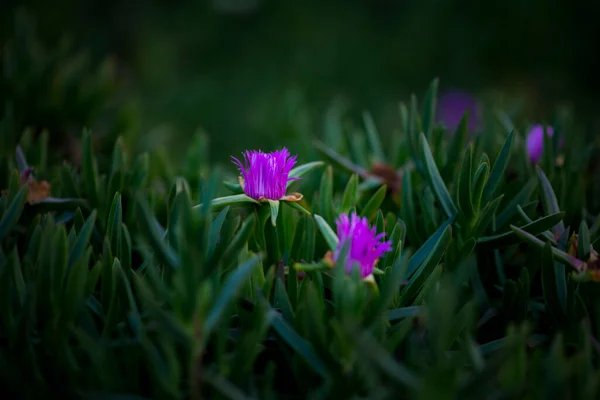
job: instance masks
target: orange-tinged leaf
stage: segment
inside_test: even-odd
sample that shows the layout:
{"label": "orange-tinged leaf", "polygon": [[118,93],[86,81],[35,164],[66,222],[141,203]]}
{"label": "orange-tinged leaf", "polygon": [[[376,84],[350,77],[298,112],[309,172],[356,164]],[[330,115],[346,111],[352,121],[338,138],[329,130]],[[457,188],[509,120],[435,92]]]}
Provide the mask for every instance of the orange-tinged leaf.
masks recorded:
{"label": "orange-tinged leaf", "polygon": [[[20,177],[20,187],[24,187],[23,186],[28,184],[27,203],[32,204],[38,203],[47,198],[51,196],[51,186],[48,181],[44,180],[39,182],[32,176],[33,168],[27,168],[21,172]],[[2,190],[2,195],[9,192],[6,190]]]}

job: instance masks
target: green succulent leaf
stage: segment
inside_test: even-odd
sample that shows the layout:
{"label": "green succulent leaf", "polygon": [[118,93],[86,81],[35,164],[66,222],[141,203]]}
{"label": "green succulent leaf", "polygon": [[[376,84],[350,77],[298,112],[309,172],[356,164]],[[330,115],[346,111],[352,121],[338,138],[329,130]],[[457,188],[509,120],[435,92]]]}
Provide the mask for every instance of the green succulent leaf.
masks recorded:
{"label": "green succulent leaf", "polygon": [[[544,209],[547,215],[556,213],[560,212],[557,199],[553,189],[548,179],[541,168],[538,166],[536,166],[536,171],[538,178],[539,183],[541,188],[542,202]],[[565,231],[564,223],[561,221],[555,226],[553,230],[556,236],[559,237]]]}
{"label": "green succulent leaf", "polygon": [[[301,178],[316,169],[324,166],[326,164],[322,161],[316,161],[308,163],[297,166],[290,171],[288,176],[291,178]],[[287,188],[289,188],[295,181],[288,181]]]}
{"label": "green succulent leaf", "polygon": [[485,185],[482,198],[484,202],[491,200],[495,193],[499,185],[507,167],[510,158],[510,154],[514,137],[514,130],[511,130],[498,155]]}
{"label": "green succulent leaf", "polygon": [[429,181],[439,202],[446,213],[447,216],[449,217],[455,214],[457,210],[445,184],[443,181],[432,155],[431,150],[423,133],[421,133],[419,139],[421,150],[426,167],[427,175]]}
{"label": "green succulent leaf", "polygon": [[431,135],[436,115],[437,95],[439,84],[439,78],[435,78],[431,83],[425,96],[423,110],[423,131],[426,137],[431,139]]}
{"label": "green succulent leaf", "polygon": [[[260,204],[259,202],[248,196],[244,194],[237,194],[239,195],[234,195],[216,198],[211,201],[211,207],[216,210],[219,210],[228,206],[237,206],[242,205],[246,203]],[[194,209],[198,209],[202,208],[203,204],[199,204],[193,207]]]}
{"label": "green succulent leaf", "polygon": [[98,181],[98,177],[97,168],[91,141],[91,132],[85,130],[83,134],[83,142],[82,146],[83,150],[82,159],[82,164],[83,184],[87,198],[93,206],[97,206],[99,204]]}
{"label": "green succulent leaf", "polygon": [[[542,234],[553,227],[564,218],[565,213],[563,212],[546,216],[534,221],[520,227],[523,231],[535,236]],[[486,236],[482,237],[477,240],[477,245],[488,246],[494,248],[510,246],[519,243],[519,238],[513,230],[502,234],[491,236]]]}
{"label": "green succulent leaf", "polygon": [[454,221],[455,217],[454,216],[444,222],[433,235],[431,235],[425,243],[413,254],[408,263],[407,276],[412,275],[415,270],[419,267],[434,250],[444,234],[446,234],[447,228],[451,226]]}
{"label": "green succulent leaf", "polygon": [[164,235],[157,229],[155,222],[156,221],[151,214],[149,207],[145,199],[138,198],[137,203],[137,208],[140,219],[140,223],[143,229],[142,232],[150,242],[161,262],[173,270],[177,269],[179,265],[179,256],[169,247],[164,239]]}
{"label": "green succulent leaf", "polygon": [[303,358],[312,369],[315,372],[325,379],[328,378],[327,369],[323,361],[321,360],[311,344],[303,338],[284,320],[282,316],[273,310],[270,310],[267,314],[267,318],[271,325],[280,337],[284,341]]}
{"label": "green succulent leaf", "polygon": [[363,121],[365,126],[367,138],[373,154],[374,161],[385,162],[386,158],[384,153],[382,144],[380,139],[380,135],[377,129],[374,121],[372,115],[367,111],[363,111]]}
{"label": "green succulent leaf", "polygon": [[355,206],[358,200],[358,176],[355,174],[353,174],[348,181],[345,188],[342,199],[341,206],[340,204],[339,212],[344,214],[348,213],[353,206]]}
{"label": "green succulent leaf", "polygon": [[[584,262],[552,246],[552,253],[554,258],[559,261],[574,268],[575,270],[579,271],[583,268]],[[511,228],[521,240],[525,241],[541,249],[544,247],[546,242],[544,242],[536,237],[515,226],[511,225]]]}
{"label": "green succulent leaf", "polygon": [[336,234],[326,221],[319,215],[315,214],[314,218],[321,233],[325,239],[328,246],[333,252],[337,247],[339,240]]}
{"label": "green succulent leaf", "polygon": [[74,244],[71,248],[69,254],[68,262],[67,264],[69,269],[73,266],[75,262],[79,260],[83,253],[85,249],[89,244],[96,221],[97,213],[95,209],[90,215],[83,225],[78,234],[76,240]]}
{"label": "green succulent leaf", "polygon": [[232,192],[237,195],[242,194],[243,194],[243,190],[240,184],[238,183],[234,183],[226,181],[224,181],[223,184],[226,188]]}
{"label": "green succulent leaf", "polygon": [[475,173],[473,182],[471,200],[474,209],[477,213],[480,209],[484,187],[485,183],[487,182],[489,169],[489,165],[486,163],[482,163]]}
{"label": "green succulent leaf", "polygon": [[28,187],[24,185],[19,191],[12,201],[0,220],[0,240],[1,240],[8,235],[17,223],[23,211],[27,199]]}
{"label": "green succulent leaf", "polygon": [[566,304],[566,299],[560,296],[561,291],[558,290],[559,281],[557,278],[555,266],[554,264],[553,249],[550,243],[546,242],[541,251],[541,265],[542,285],[544,297],[547,303],[549,311],[556,321],[560,323],[565,320]]}
{"label": "green succulent leaf", "polygon": [[363,168],[353,162],[347,158],[339,154],[335,151],[331,149],[319,141],[314,141],[314,145],[319,152],[320,152],[336,165],[351,173],[356,174],[365,179],[369,177],[369,173]]}
{"label": "green succulent leaf", "polygon": [[221,290],[207,316],[203,327],[205,335],[210,335],[217,327],[220,321],[223,319],[228,308],[234,301],[238,293],[245,281],[256,267],[258,266],[262,256],[259,254],[251,257],[247,260],[228,276]]}
{"label": "green succulent leaf", "polygon": [[578,258],[585,261],[589,259],[591,251],[591,244],[590,235],[587,223],[584,221],[582,221],[579,228],[578,243]]}
{"label": "green succulent leaf", "polygon": [[506,205],[498,215],[495,220],[496,228],[499,229],[503,227],[510,222],[511,218],[518,212],[517,206],[527,204],[527,203],[534,192],[537,186],[537,182],[533,178],[527,181],[527,182],[522,188]]}
{"label": "green succulent leaf", "polygon": [[446,182],[453,177],[457,168],[460,167],[459,158],[465,147],[467,140],[469,112],[465,111],[454,133],[447,153],[448,155],[444,169],[443,177]]}
{"label": "green succulent leaf", "polygon": [[473,206],[471,192],[472,194],[472,160],[473,146],[469,144],[463,158],[462,166],[460,170],[458,186],[458,193],[457,197],[459,209],[468,217],[474,215],[474,211]]}
{"label": "green succulent leaf", "polygon": [[277,216],[278,218],[280,202],[276,200],[268,200],[269,205],[270,209],[270,214],[271,222],[274,227],[276,226]]}
{"label": "green succulent leaf", "polygon": [[387,186],[383,185],[378,189],[368,201],[361,213],[361,217],[366,217],[371,222],[375,217],[379,208],[384,201],[387,190]]}
{"label": "green succulent leaf", "polygon": [[314,263],[295,263],[293,267],[295,270],[309,272],[324,271],[331,270],[329,269],[333,268],[324,262],[318,262]]}
{"label": "green succulent leaf", "polygon": [[452,230],[451,226],[446,226],[439,238],[435,243],[431,251],[427,257],[419,267],[415,271],[410,278],[408,283],[402,290],[399,302],[403,307],[407,304],[409,300],[413,298],[423,286],[430,275],[438,265],[442,258],[452,239]]}

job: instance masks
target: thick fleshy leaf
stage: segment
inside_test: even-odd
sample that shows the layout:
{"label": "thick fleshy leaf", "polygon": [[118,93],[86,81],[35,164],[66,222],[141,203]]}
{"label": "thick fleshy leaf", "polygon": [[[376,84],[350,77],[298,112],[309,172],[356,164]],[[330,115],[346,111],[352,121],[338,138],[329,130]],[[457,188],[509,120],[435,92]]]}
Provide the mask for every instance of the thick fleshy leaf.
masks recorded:
{"label": "thick fleshy leaf", "polygon": [[343,195],[341,204],[339,210],[340,213],[348,213],[351,208],[357,204],[358,198],[358,176],[355,174],[353,174],[348,181],[345,188]]}
{"label": "thick fleshy leaf", "polygon": [[361,212],[361,216],[367,218],[371,222],[374,218],[385,197],[387,190],[387,186],[383,185],[377,190],[369,200]]}
{"label": "thick fleshy leaf", "polygon": [[422,119],[423,123],[423,131],[427,138],[431,138],[431,134],[433,127],[436,114],[437,99],[437,95],[439,83],[439,78],[435,78],[431,83],[425,96],[423,107]]}
{"label": "thick fleshy leaf", "polygon": [[114,195],[107,222],[107,235],[110,241],[113,254],[120,259],[122,258],[121,250],[122,228],[121,230],[123,212],[121,200],[121,194],[117,191]]}
{"label": "thick fleshy leaf", "polygon": [[514,196],[498,214],[495,220],[496,229],[500,229],[510,222],[512,217],[518,212],[517,205],[521,205],[522,206],[528,203],[537,186],[537,181],[533,178],[526,183],[518,193]]}
{"label": "thick fleshy leaf", "polygon": [[481,205],[481,203],[484,186],[488,178],[489,165],[485,162],[480,164],[474,175],[473,180],[471,199],[472,205],[475,212],[479,212]]}
{"label": "thick fleshy leaf", "polygon": [[307,272],[311,271],[315,272],[316,271],[324,271],[332,269],[332,267],[326,263],[324,262],[318,262],[316,263],[295,263],[293,266],[294,269],[298,271],[303,271]]}
{"label": "thick fleshy leaf", "polygon": [[488,179],[485,185],[482,198],[484,202],[491,200],[491,199],[499,185],[506,169],[510,156],[514,134],[514,130],[510,132],[499,153],[493,166]]}
{"label": "thick fleshy leaf", "polygon": [[262,257],[260,254],[252,256],[247,260],[228,276],[221,289],[216,299],[205,320],[203,328],[205,335],[210,335],[217,327],[219,323],[224,317],[226,312],[229,307],[235,300],[237,294],[254,269],[258,266]]}
{"label": "thick fleshy leaf", "polygon": [[556,322],[561,323],[564,321],[566,308],[566,299],[560,296],[560,292],[558,288],[559,281],[557,279],[553,255],[552,246],[547,242],[541,249],[541,265],[542,285],[544,297],[545,298],[548,310],[555,319]]}
{"label": "thick fleshy leaf", "polygon": [[430,275],[438,265],[452,239],[452,230],[451,226],[446,226],[439,238],[435,243],[431,251],[421,265],[416,270],[409,280],[408,284],[402,289],[400,300],[400,305],[406,305],[419,291],[423,286]]}
{"label": "thick fleshy leaf", "polygon": [[0,240],[1,240],[8,235],[17,223],[23,211],[27,199],[27,195],[28,187],[24,185],[19,191],[12,201],[0,220]]}
{"label": "thick fleshy leaf", "polygon": [[367,111],[363,111],[363,120],[365,127],[366,131],[366,135],[373,155],[374,161],[385,162],[386,159],[382,144],[380,139],[380,135],[377,129],[374,121],[371,114]]}
{"label": "thick fleshy leaf", "polygon": [[356,342],[356,346],[359,354],[367,360],[375,365],[398,384],[411,389],[416,390],[419,386],[419,378],[407,368],[394,359],[372,336],[368,331],[354,331],[354,335]]}
{"label": "thick fleshy leaf", "polygon": [[449,217],[455,214],[457,210],[445,184],[443,181],[435,162],[428,143],[423,133],[421,133],[419,137],[420,147],[426,168],[428,178],[436,196],[447,216]]}
{"label": "thick fleshy leaf", "polygon": [[358,187],[358,192],[361,193],[370,191],[378,188],[386,182],[382,179],[376,176],[370,176],[359,184]]}
{"label": "thick fleshy leaf", "polygon": [[433,251],[435,247],[446,230],[454,221],[455,217],[454,216],[444,222],[432,236],[413,254],[408,263],[407,276],[410,276],[423,262]]}
{"label": "thick fleshy leaf", "polygon": [[347,158],[342,156],[319,141],[314,141],[314,146],[329,159],[335,164],[351,173],[357,174],[358,175],[365,179],[369,177],[368,171],[361,167],[362,166],[357,165]]}
{"label": "thick fleshy leaf", "polygon": [[38,202],[31,204],[31,208],[37,212],[41,213],[46,212],[54,212],[61,211],[74,210],[78,208],[89,208],[89,204],[85,199],[73,198],[59,198],[50,196],[43,199]]}
{"label": "thick fleshy leaf", "polygon": [[[535,236],[539,235],[551,228],[564,218],[565,212],[558,213],[546,216],[534,221],[520,227],[522,230]],[[477,240],[477,244],[480,245],[495,248],[510,246],[519,243],[519,238],[513,230],[499,235],[481,237]]]}
{"label": "thick fleshy leaf", "polygon": [[30,167],[22,148],[20,145],[16,146],[15,156],[15,160],[17,164],[18,172],[22,172]]}
{"label": "thick fleshy leaf", "polygon": [[453,136],[447,153],[446,163],[442,175],[445,181],[447,181],[453,178],[455,174],[456,168],[460,166],[460,155],[465,147],[467,139],[469,115],[467,110],[463,115]]}
{"label": "thick fleshy leaf", "polygon": [[[296,178],[300,178],[314,170],[314,169],[319,168],[326,164],[322,161],[316,161],[308,163],[297,166],[290,170],[289,175],[290,178],[294,177]],[[289,186],[295,181],[288,181],[288,188]]]}
{"label": "thick fleshy leaf", "polygon": [[306,215],[311,215],[311,211],[305,208],[300,202],[290,201],[285,201],[282,203],[286,206],[296,210]]}
{"label": "thick fleshy leaf", "polygon": [[152,215],[146,200],[138,197],[137,202],[137,207],[139,219],[141,224],[143,233],[149,241],[161,262],[168,266],[174,270],[178,268],[179,264],[179,257],[167,244],[164,239],[164,237],[156,227],[155,220]]}
{"label": "thick fleshy leaf", "polygon": [[[572,267],[577,271],[581,271],[584,265],[584,262],[552,246],[552,253],[555,259],[563,263]],[[520,239],[529,243],[541,249],[545,246],[545,242],[519,228],[515,226],[511,225],[511,229],[515,232]]]}
{"label": "thick fleshy leaf", "polygon": [[97,206],[99,202],[98,185],[98,176],[96,162],[93,151],[91,134],[89,131],[85,130],[83,134],[82,147],[82,173],[83,185],[85,189],[86,197],[93,206]]}
{"label": "thick fleshy leaf", "polygon": [[327,378],[328,377],[326,366],[315,351],[311,343],[307,341],[303,338],[284,320],[282,316],[273,310],[270,310],[267,315],[267,318],[271,325],[284,342],[288,344],[299,356],[303,358],[312,369],[323,378]]}
{"label": "thick fleshy leaf", "polygon": [[[546,214],[554,214],[560,212],[557,199],[553,189],[548,179],[541,168],[538,166],[536,166],[536,171],[541,189],[542,201],[543,206]],[[564,223],[561,221],[555,226],[553,230],[556,237],[560,237],[565,229]]]}
{"label": "thick fleshy leaf", "polygon": [[325,239],[330,249],[330,250],[334,251],[337,247],[339,240],[335,232],[323,218],[319,215],[315,214],[314,218],[321,233]]}
{"label": "thick fleshy leaf", "polygon": [[419,242],[420,238],[420,230],[418,229],[416,208],[415,207],[412,187],[412,182],[411,173],[406,173],[403,179],[402,188],[402,203],[400,211],[402,220],[405,221],[409,234],[409,240],[411,240]]}
{"label": "thick fleshy leaf", "polygon": [[224,181],[223,184],[226,188],[236,195],[244,193],[242,188],[240,184],[238,183],[234,183],[226,181]]}
{"label": "thick fleshy leaf", "polygon": [[581,260],[586,261],[589,259],[591,251],[591,244],[589,231],[587,223],[584,221],[582,221],[579,228],[578,243],[578,258]]}
{"label": "thick fleshy leaf", "polygon": [[[370,160],[369,162],[370,154],[368,145],[366,138],[364,134],[361,130],[357,129],[353,129],[347,136],[346,142],[348,147],[348,157],[350,162],[356,166],[363,166],[365,167],[370,165]],[[358,171],[347,170],[350,172],[358,173]],[[342,168],[345,167],[339,164]],[[364,175],[363,178],[367,178]]]}
{"label": "thick fleshy leaf", "polygon": [[79,231],[77,238],[73,246],[71,247],[68,260],[68,268],[71,268],[76,261],[82,256],[85,249],[88,246],[92,233],[96,220],[97,213],[95,209],[90,215],[82,227]]}
{"label": "thick fleshy leaf", "polygon": [[480,211],[477,222],[473,231],[476,237],[477,237],[483,234],[488,226],[490,225],[496,213],[498,207],[504,196],[505,195],[501,195],[489,203]]}
{"label": "thick fleshy leaf", "polygon": [[[379,301],[375,302],[375,307],[370,317],[374,319],[384,314],[389,308],[399,293],[403,276],[408,264],[408,256],[405,254],[400,257],[398,257],[392,266],[387,271],[384,277],[381,278],[381,289],[379,299]],[[388,320],[390,320],[390,316],[388,312]]]}
{"label": "thick fleshy leaf", "polygon": [[280,202],[276,200],[268,200],[269,205],[270,209],[270,216],[271,222],[274,227],[276,226],[277,216],[278,218]]}
{"label": "thick fleshy leaf", "polygon": [[[214,388],[215,390],[223,396],[223,398],[227,398],[233,400],[251,400],[252,397],[245,395],[243,391],[239,387],[235,385],[231,382],[224,376],[210,371],[203,371],[202,377],[204,381]],[[122,396],[122,400],[135,400],[138,399],[129,396]],[[143,400],[140,397],[138,400]]]}
{"label": "thick fleshy leaf", "polygon": [[213,221],[210,228],[209,248],[212,252],[217,247],[223,226],[224,223],[230,209],[229,207],[225,207],[217,216]]}
{"label": "thick fleshy leaf", "polygon": [[473,146],[469,145],[466,150],[463,159],[462,165],[459,176],[457,199],[459,209],[468,217],[472,216],[474,213],[471,197],[472,189],[472,160]]}
{"label": "thick fleshy leaf", "polygon": [[389,310],[387,313],[387,317],[390,322],[412,317],[418,315],[421,310],[421,306],[410,306],[406,307]]}
{"label": "thick fleshy leaf", "polygon": [[[211,206],[215,209],[220,209],[229,206],[234,206],[243,204],[248,203],[259,204],[259,202],[255,200],[244,194],[237,194],[239,195],[234,195],[216,198],[211,201]],[[193,207],[194,209],[198,209],[202,207],[202,203]]]}
{"label": "thick fleshy leaf", "polygon": [[235,260],[240,252],[244,247],[245,243],[247,243],[250,236],[255,229],[255,224],[256,218],[254,214],[251,214],[243,223],[240,228],[228,244],[220,260],[221,263],[226,266],[230,264]]}
{"label": "thick fleshy leaf", "polygon": [[406,233],[406,226],[402,220],[398,220],[389,236],[385,237],[392,242],[392,249],[394,250],[387,253],[383,260],[380,260],[381,264],[384,268],[393,264],[393,260],[400,258],[403,254],[402,253],[402,249],[405,241]]}
{"label": "thick fleshy leaf", "polygon": [[318,203],[318,211],[322,216],[328,223],[333,223],[334,219],[333,194],[333,170],[331,166],[328,166],[324,172],[321,180],[319,188]]}

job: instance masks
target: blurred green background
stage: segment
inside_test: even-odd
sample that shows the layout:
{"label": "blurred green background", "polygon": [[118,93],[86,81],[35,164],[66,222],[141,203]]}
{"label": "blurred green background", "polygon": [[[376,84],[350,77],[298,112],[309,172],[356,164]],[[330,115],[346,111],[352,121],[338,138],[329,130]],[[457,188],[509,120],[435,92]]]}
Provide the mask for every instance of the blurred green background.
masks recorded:
{"label": "blurred green background", "polygon": [[[5,71],[2,90],[5,123],[10,110],[12,128],[17,134],[27,126],[49,130],[54,143],[63,143],[84,125],[100,136],[104,130],[131,135],[138,150],[161,145],[173,156],[189,146],[193,133],[204,131],[210,142],[209,161],[222,161],[246,148],[271,149],[313,135],[322,135],[324,115],[335,106],[344,105],[348,117],[358,120],[363,109],[371,110],[383,135],[390,135],[398,125],[397,104],[414,92],[422,96],[432,78],[440,77],[440,91],[460,89],[484,98],[505,99],[522,104],[530,120],[548,119],[558,105],[568,105],[591,118],[600,102],[598,50],[600,3],[589,0],[572,5],[565,0],[500,0],[478,1],[440,0],[303,1],[291,2],[268,0],[74,1],[4,0],[0,8]],[[70,52],[85,51],[89,55],[83,76],[104,76],[97,87],[80,77],[73,85],[90,84],[88,89],[64,89],[60,102],[54,93],[59,81],[51,78],[22,90],[20,80],[6,74],[7,43],[12,43],[11,52],[25,51],[17,35],[21,12],[25,10],[35,23],[39,47],[54,55],[65,37],[70,40]],[[30,49],[30,56],[12,70],[32,68]],[[60,66],[70,65],[60,56],[54,62]],[[96,97],[88,97],[90,90],[103,93]],[[102,110],[96,113],[85,112],[92,107]]]}

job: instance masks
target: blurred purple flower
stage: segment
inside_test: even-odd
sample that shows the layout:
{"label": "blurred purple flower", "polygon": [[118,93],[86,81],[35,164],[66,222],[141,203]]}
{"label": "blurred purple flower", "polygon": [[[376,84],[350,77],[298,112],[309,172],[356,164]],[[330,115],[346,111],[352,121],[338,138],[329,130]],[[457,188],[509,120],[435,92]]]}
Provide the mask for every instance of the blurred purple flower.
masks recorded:
{"label": "blurred purple flower", "polygon": [[275,200],[299,201],[302,197],[300,194],[296,193],[286,197],[287,182],[301,178],[290,178],[289,173],[296,163],[296,156],[291,157],[289,152],[285,147],[280,150],[269,153],[265,153],[260,150],[249,150],[243,153],[244,159],[244,163],[232,156],[233,163],[238,166],[240,174],[240,184],[246,195],[258,201]]}
{"label": "blurred purple flower", "polygon": [[[532,164],[537,164],[541,158],[543,153],[544,143],[544,128],[541,124],[536,124],[531,127],[527,135],[526,143],[527,151],[529,159]],[[547,133],[549,137],[553,137],[553,129],[551,126],[547,126]]]}
{"label": "blurred purple flower", "polygon": [[469,111],[469,119],[467,129],[470,133],[479,128],[480,123],[479,108],[479,103],[475,97],[468,93],[460,91],[449,91],[442,95],[439,100],[437,109],[438,111],[438,121],[443,123],[451,132],[455,131],[459,124],[461,119],[466,111]]}
{"label": "blurred purple flower", "polygon": [[341,250],[345,243],[349,242],[348,254],[346,261],[346,272],[351,273],[356,263],[360,270],[362,278],[366,278],[372,274],[375,265],[377,261],[384,253],[392,250],[391,241],[382,242],[380,241],[385,235],[385,233],[376,234],[376,227],[370,228],[366,217],[361,218],[354,213],[350,217],[345,214],[341,214],[336,221],[338,238],[339,240],[338,245],[332,257],[334,262],[338,260]]}

